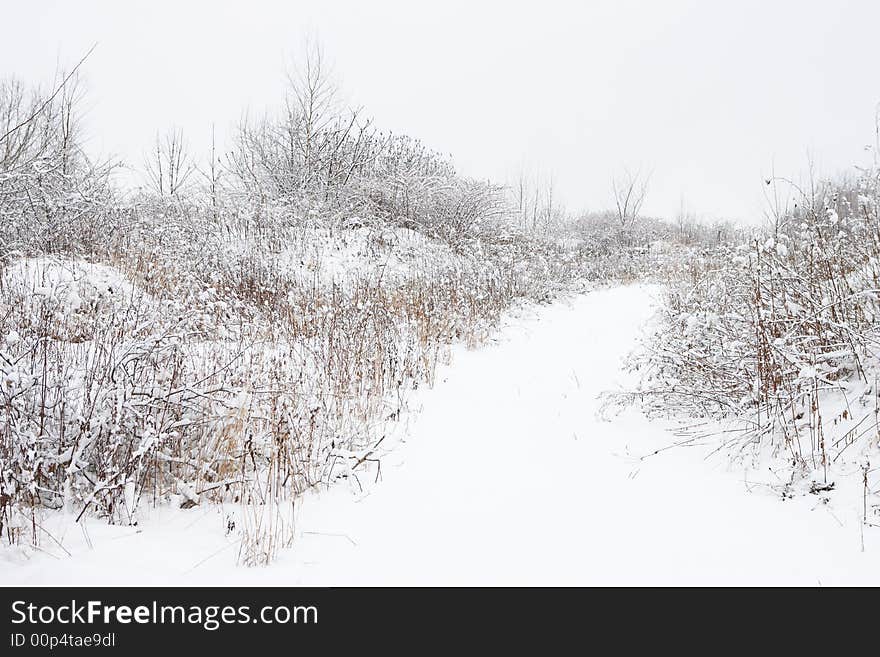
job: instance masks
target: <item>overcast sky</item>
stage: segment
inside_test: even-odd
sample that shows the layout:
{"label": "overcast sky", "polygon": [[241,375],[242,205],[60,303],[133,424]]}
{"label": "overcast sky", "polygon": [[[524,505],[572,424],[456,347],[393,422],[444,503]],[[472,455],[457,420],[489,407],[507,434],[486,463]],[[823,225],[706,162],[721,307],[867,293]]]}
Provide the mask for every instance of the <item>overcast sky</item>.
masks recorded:
{"label": "overcast sky", "polygon": [[795,176],[805,170],[809,152],[823,172],[836,172],[866,161],[880,89],[880,1],[744,0],[721,2],[681,0],[630,2],[431,2],[304,2],[86,1],[2,1],[3,36],[0,40],[0,73],[48,83],[58,63],[73,64],[94,41],[100,44],[84,68],[89,88],[89,132],[94,146],[137,165],[157,130],[180,125],[195,148],[206,152],[212,123],[227,132],[245,107],[264,108],[280,100],[286,59],[301,51],[305,36],[317,34],[350,102],[364,107],[380,127],[417,136],[433,148],[451,154],[462,173],[504,182],[523,167],[553,175],[558,193],[570,209],[608,207],[610,173],[624,165],[654,170],[645,210],[672,216],[684,198],[692,212],[754,220],[763,210],[761,180],[774,165],[777,173]]}

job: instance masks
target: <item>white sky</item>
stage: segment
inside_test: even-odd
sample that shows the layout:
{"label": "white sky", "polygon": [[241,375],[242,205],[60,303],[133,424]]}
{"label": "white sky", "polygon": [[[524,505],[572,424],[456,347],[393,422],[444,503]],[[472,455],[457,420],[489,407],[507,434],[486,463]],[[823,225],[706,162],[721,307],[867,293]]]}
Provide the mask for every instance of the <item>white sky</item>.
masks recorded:
{"label": "white sky", "polygon": [[71,66],[95,40],[100,44],[86,65],[92,145],[137,165],[157,130],[180,125],[193,146],[206,154],[212,121],[220,133],[229,129],[246,106],[259,110],[280,100],[286,58],[301,51],[305,36],[317,34],[350,102],[363,106],[382,128],[412,134],[437,150],[452,153],[461,172],[504,182],[523,166],[553,174],[557,192],[570,209],[607,207],[611,172],[625,165],[654,170],[646,211],[674,215],[683,196],[689,208],[701,214],[754,219],[764,210],[761,180],[774,164],[777,173],[796,176],[805,170],[809,152],[823,172],[839,172],[866,160],[865,146],[873,140],[873,116],[880,97],[880,3],[875,0],[727,1],[672,0],[660,2],[440,2],[333,2],[57,1],[1,0],[4,29],[0,45],[0,75],[15,74],[29,81],[49,82],[58,61]]}

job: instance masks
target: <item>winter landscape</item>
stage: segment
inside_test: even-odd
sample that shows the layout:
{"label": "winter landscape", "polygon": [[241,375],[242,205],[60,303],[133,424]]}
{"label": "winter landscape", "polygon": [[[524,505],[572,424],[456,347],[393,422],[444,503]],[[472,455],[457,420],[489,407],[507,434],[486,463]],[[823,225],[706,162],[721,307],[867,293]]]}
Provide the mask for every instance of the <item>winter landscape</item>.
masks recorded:
{"label": "winter landscape", "polygon": [[[210,8],[191,9],[163,34],[169,45],[139,84],[164,100],[126,115],[100,109],[125,91],[97,86],[126,54],[164,49],[145,38],[108,37],[119,20],[151,20],[145,8],[126,16],[99,3],[16,10],[33,30],[0,47],[0,585],[879,585],[880,574],[880,87],[873,86],[870,39],[852,38],[879,10],[865,1],[830,22],[817,3],[791,4],[762,18],[711,19],[691,2],[671,2],[662,14],[646,7],[548,8],[535,44],[497,37],[497,47],[563,70],[597,67],[585,106],[620,92],[627,109],[590,114],[589,131],[558,140],[552,126],[586,121],[570,104],[524,101],[536,120],[519,134],[504,121],[507,85],[475,82],[458,102],[497,111],[500,133],[481,172],[467,142],[440,138],[453,109],[424,120],[430,139],[386,123],[346,87],[345,63],[384,56],[408,69],[382,116],[410,116],[436,59],[402,36],[413,52],[371,51],[352,7],[298,25],[286,14],[261,33],[277,54],[260,65],[273,90],[215,106],[148,86],[159,79],[190,85],[189,61],[250,57],[221,31],[261,14],[226,8],[210,15],[203,36],[180,39]],[[701,91],[669,110],[674,93],[644,82],[659,97],[636,104],[629,68],[660,56],[664,83],[692,88],[693,81],[773,96],[736,101]],[[614,29],[622,20],[644,38],[620,47],[617,68],[579,54],[574,39],[556,39],[562,23]],[[698,120],[668,125],[670,143],[633,141],[602,147],[601,131],[663,133],[649,116],[688,112],[732,128],[715,146],[699,136]],[[397,6],[359,17],[386,40],[408,19]],[[538,164],[529,141],[586,143],[574,157],[554,161],[550,145]],[[464,30],[456,76],[466,80],[482,46]],[[756,54],[726,59],[720,47],[749,34]],[[671,26],[684,15],[690,22],[686,35],[707,59],[689,55]],[[218,64],[226,98],[248,77]],[[846,70],[800,54],[834,46]],[[779,46],[771,37],[800,11],[803,24]],[[774,143],[771,132],[785,126],[803,144]],[[529,68],[507,73],[501,56],[499,79],[532,80]],[[175,115],[177,105],[201,125],[154,118]],[[494,120],[474,120],[473,135],[492,134]],[[820,119],[803,107],[833,97]],[[427,22],[458,26],[454,12]],[[760,167],[736,154],[754,147]],[[369,83],[354,65],[353,87]]]}

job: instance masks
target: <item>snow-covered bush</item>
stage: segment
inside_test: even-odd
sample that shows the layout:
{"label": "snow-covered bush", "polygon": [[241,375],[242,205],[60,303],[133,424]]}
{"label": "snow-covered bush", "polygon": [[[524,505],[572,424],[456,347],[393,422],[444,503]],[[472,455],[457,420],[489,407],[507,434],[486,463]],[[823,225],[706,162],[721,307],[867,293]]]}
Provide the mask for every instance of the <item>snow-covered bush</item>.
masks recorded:
{"label": "snow-covered bush", "polygon": [[0,80],[0,248],[3,254],[13,250],[30,253],[83,248],[114,225],[115,215],[108,209],[112,206],[109,184],[110,163],[92,161],[81,148],[78,109],[80,93],[75,76],[67,76],[52,95],[28,87],[14,78]]}
{"label": "snow-covered bush", "polygon": [[810,196],[799,196],[796,206],[777,215],[772,225],[735,248],[722,247],[693,260],[670,286],[654,334],[633,365],[643,372],[643,386],[636,396],[653,411],[681,410],[699,417],[732,419],[735,426],[729,444],[761,461],[769,452],[788,463],[791,479],[784,491],[787,495],[797,483],[814,492],[834,485],[835,478],[848,477],[861,483],[868,473],[866,462],[877,457],[880,360],[880,214],[880,171],[864,171],[856,181],[818,184]]}

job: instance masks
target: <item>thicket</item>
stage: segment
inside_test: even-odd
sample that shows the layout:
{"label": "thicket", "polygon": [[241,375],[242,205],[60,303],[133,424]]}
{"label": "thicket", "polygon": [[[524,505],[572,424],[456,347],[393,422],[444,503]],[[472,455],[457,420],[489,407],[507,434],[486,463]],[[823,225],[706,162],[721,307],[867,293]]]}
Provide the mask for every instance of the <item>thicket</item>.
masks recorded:
{"label": "thicket", "polygon": [[145,188],[126,194],[113,184],[114,162],[92,160],[83,147],[78,66],[47,92],[10,79],[0,84],[0,536],[7,543],[52,543],[40,520],[49,509],[134,525],[144,505],[236,504],[241,563],[265,563],[293,538],[293,508],[303,491],[342,479],[357,487],[380,476],[385,439],[405,411],[407,392],[429,382],[452,342],[480,343],[511,305],[523,299],[541,301],[583,282],[634,278],[651,269],[650,234],[630,225],[608,242],[600,221],[522,226],[504,188],[458,175],[450,161],[413,138],[378,131],[359,112],[341,109],[318,51],[292,77],[280,109],[243,119],[231,136],[231,147],[198,162],[179,129],[159,136],[144,158]]}
{"label": "thicket", "polygon": [[680,414],[722,422],[725,448],[749,467],[764,472],[770,465],[777,474],[768,483],[785,497],[803,493],[825,494],[843,486],[858,491],[863,525],[876,524],[877,502],[874,477],[880,440],[880,238],[880,169],[875,165],[845,179],[808,181],[804,186],[779,178],[768,180],[769,198],[776,199],[766,225],[742,237],[736,245],[725,244],[693,259],[671,278],[653,333],[632,363],[642,374],[642,388],[625,398],[661,415]]}

